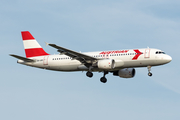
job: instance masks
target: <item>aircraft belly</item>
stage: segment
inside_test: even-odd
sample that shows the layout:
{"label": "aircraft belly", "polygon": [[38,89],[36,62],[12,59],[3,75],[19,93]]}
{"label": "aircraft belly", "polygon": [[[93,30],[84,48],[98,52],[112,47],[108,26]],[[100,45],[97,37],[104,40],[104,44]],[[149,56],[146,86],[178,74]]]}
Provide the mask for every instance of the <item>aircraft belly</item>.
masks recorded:
{"label": "aircraft belly", "polygon": [[74,65],[68,66],[70,65],[64,65],[66,66],[61,66],[60,65],[59,70],[64,71],[76,71],[78,66],[79,65]]}
{"label": "aircraft belly", "polygon": [[77,71],[78,70],[78,66],[81,64],[77,61],[70,61],[66,62],[68,61],[64,61],[62,62],[58,62],[50,64],[50,69],[58,70],[59,71]]}
{"label": "aircraft belly", "polygon": [[130,60],[132,61],[124,61],[124,66],[122,67],[145,67],[149,65],[153,66],[157,64],[156,63],[155,60],[133,60],[135,61]]}

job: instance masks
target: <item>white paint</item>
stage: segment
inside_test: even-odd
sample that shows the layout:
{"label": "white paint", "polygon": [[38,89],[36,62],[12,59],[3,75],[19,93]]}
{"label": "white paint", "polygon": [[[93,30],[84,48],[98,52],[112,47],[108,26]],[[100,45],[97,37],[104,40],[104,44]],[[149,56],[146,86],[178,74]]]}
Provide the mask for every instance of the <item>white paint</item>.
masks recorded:
{"label": "white paint", "polygon": [[33,39],[34,40],[25,40],[23,41],[24,47],[24,49],[39,48],[41,48],[41,47],[37,41]]}

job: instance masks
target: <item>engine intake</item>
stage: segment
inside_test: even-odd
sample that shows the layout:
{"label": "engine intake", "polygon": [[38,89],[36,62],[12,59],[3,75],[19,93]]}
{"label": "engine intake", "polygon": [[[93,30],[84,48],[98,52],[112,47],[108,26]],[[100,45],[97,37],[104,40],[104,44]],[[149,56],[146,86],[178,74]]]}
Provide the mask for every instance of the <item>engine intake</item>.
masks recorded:
{"label": "engine intake", "polygon": [[98,68],[101,69],[105,69],[106,70],[115,68],[115,61],[112,59],[106,59],[102,60],[99,60],[97,64]]}

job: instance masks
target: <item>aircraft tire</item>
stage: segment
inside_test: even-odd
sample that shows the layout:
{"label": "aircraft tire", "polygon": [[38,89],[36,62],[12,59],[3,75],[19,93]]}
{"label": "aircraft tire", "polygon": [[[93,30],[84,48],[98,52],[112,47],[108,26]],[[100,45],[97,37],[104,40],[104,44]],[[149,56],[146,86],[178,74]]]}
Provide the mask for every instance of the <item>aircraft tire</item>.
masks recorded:
{"label": "aircraft tire", "polygon": [[89,76],[90,78],[93,77],[93,73],[88,71],[86,74],[88,78]]}
{"label": "aircraft tire", "polygon": [[151,78],[152,74],[151,71],[150,73],[149,71],[148,76],[150,76]]}
{"label": "aircraft tire", "polygon": [[108,80],[104,77],[101,77],[100,81],[103,83],[106,83],[107,81]]}

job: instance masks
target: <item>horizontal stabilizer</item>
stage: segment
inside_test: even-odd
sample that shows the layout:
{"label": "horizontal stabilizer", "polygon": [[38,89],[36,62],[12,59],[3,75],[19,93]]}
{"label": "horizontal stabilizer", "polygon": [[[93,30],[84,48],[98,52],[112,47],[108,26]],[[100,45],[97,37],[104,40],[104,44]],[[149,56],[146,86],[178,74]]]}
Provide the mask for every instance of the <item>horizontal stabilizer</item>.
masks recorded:
{"label": "horizontal stabilizer", "polygon": [[24,61],[27,62],[34,62],[36,61],[28,58],[27,58],[16,55],[12,54],[9,55],[11,56]]}

